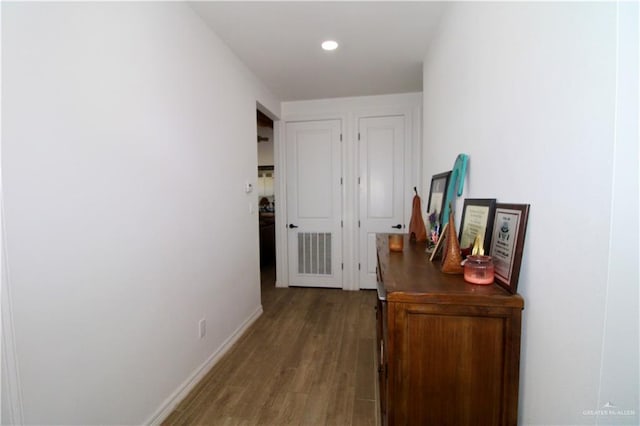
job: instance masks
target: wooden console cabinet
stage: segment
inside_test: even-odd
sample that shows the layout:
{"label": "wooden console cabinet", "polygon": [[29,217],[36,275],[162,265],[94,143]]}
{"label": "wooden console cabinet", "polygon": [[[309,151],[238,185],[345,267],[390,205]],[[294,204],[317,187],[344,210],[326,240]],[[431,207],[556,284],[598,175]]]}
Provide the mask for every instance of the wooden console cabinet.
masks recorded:
{"label": "wooden console cabinet", "polygon": [[376,312],[377,320],[380,407],[383,425],[434,425],[438,426],[489,425],[517,425],[521,315],[524,304],[521,295],[512,295],[497,285],[479,286],[466,283],[461,275],[448,275],[440,272],[439,262],[431,263],[425,251],[425,244],[411,243],[406,239],[403,253],[388,252],[388,234],[379,234],[377,238],[378,262],[378,299]]}

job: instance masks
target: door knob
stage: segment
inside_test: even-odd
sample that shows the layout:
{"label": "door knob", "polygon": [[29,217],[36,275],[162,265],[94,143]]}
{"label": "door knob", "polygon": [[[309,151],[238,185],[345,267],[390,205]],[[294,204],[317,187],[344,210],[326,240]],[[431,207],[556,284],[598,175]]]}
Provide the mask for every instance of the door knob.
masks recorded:
{"label": "door knob", "polygon": [[290,229],[298,228],[298,226],[293,224],[289,224],[288,228],[289,226],[289,230]]}
{"label": "door knob", "polygon": [[391,226],[391,228],[400,229],[402,228],[402,225],[400,224],[398,224],[394,226]]}

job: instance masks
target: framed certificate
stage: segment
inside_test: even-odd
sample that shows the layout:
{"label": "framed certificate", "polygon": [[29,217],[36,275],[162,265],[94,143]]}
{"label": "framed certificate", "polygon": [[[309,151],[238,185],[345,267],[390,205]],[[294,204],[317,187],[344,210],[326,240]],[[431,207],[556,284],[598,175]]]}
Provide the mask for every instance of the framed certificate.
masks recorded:
{"label": "framed certificate", "polygon": [[519,276],[528,217],[530,204],[499,204],[496,205],[490,254],[492,256],[495,268],[495,282],[497,283],[512,293],[516,293]]}
{"label": "framed certificate", "polygon": [[435,212],[436,221],[441,224],[442,222],[442,213],[444,209],[445,198],[451,171],[438,174],[432,176],[427,209],[427,216]]}
{"label": "framed certificate", "polygon": [[479,234],[483,247],[484,251],[489,252],[492,235],[496,199],[465,199],[461,220],[460,232],[459,235],[460,246],[463,250],[473,245],[476,238]]}

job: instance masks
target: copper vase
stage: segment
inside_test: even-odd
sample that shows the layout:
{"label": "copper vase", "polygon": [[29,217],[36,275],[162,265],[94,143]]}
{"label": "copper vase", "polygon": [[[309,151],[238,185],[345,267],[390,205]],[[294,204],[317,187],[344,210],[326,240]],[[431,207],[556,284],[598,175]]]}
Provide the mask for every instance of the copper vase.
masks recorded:
{"label": "copper vase", "polygon": [[443,255],[442,272],[452,274],[463,274],[464,269],[461,265],[462,260],[461,251],[455,227],[453,210],[450,210],[447,233],[445,250]]}

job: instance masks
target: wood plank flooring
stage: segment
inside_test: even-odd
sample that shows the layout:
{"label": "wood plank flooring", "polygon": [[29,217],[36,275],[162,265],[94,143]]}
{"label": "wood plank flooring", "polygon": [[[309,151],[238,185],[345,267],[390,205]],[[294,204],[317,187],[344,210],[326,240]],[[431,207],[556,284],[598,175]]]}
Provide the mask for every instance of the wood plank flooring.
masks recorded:
{"label": "wood plank flooring", "polygon": [[376,425],[375,344],[374,291],[347,292],[341,290],[300,288],[276,289],[273,285],[272,269],[263,273],[262,292],[263,314],[163,423],[167,425]]}

